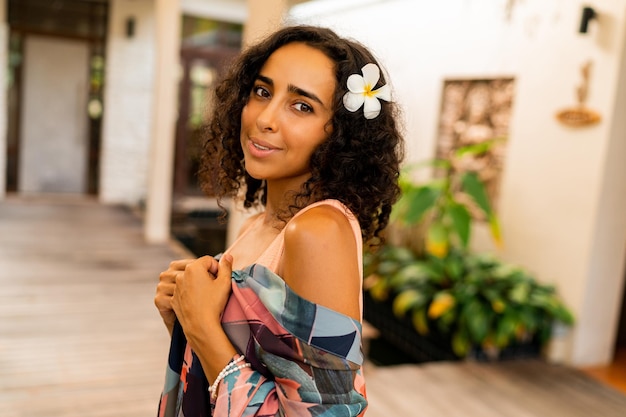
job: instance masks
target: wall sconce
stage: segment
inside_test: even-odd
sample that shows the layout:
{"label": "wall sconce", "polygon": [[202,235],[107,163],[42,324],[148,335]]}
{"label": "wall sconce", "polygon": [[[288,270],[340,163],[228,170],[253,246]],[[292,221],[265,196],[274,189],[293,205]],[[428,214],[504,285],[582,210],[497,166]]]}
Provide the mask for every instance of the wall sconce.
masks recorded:
{"label": "wall sconce", "polygon": [[128,17],[126,20],[125,24],[126,28],[126,37],[130,39],[130,38],[134,37],[135,31],[135,18],[133,17]]}
{"label": "wall sconce", "polygon": [[587,33],[588,29],[588,26],[590,21],[597,18],[597,14],[593,8],[589,7],[584,7],[582,13],[580,26],[579,31],[581,33]]}

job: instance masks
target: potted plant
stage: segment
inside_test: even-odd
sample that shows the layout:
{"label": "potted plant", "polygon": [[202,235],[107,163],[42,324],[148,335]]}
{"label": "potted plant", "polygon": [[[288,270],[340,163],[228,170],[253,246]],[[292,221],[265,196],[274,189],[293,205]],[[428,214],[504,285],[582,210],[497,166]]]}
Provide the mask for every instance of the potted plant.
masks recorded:
{"label": "potted plant", "polygon": [[[429,360],[463,358],[469,355],[492,358],[502,357],[522,347],[535,356],[542,345],[549,340],[554,323],[558,321],[570,325],[573,321],[572,315],[559,299],[553,286],[541,284],[523,268],[508,264],[490,255],[472,253],[469,249],[472,222],[479,217],[487,221],[495,242],[500,243],[500,227],[479,172],[460,168],[459,159],[487,152],[496,140],[458,149],[449,160],[434,160],[429,165],[443,171],[443,176],[434,176],[432,180],[419,182],[413,179],[414,170],[425,165],[410,167],[401,174],[402,196],[394,208],[392,220],[397,235],[376,251],[365,254],[365,318],[381,330],[382,334],[418,360]],[[380,306],[387,306],[396,319],[408,325],[404,335],[389,335],[392,325],[381,322]]]}

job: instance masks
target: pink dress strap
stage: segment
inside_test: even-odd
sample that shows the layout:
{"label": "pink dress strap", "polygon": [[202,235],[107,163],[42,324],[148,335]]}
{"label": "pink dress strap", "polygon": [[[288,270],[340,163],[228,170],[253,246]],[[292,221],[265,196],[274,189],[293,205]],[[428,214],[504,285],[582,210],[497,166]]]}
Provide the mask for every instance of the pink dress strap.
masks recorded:
{"label": "pink dress strap", "polygon": [[[363,276],[362,265],[362,235],[359,223],[357,219],[351,211],[342,203],[337,200],[332,199],[328,199],[316,202],[300,210],[290,221],[311,209],[318,206],[327,205],[334,207],[344,213],[352,228],[357,246],[359,270],[360,276]],[[284,250],[284,233],[285,229],[284,227],[265,251],[261,254],[256,263],[266,266],[269,269],[276,273]]]}

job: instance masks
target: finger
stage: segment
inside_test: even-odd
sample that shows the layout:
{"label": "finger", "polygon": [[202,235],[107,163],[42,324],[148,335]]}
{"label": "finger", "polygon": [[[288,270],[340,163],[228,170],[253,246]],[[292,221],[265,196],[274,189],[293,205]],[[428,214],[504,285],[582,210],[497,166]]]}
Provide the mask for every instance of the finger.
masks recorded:
{"label": "finger", "polygon": [[175,260],[171,262],[169,266],[169,270],[182,271],[184,270],[187,265],[195,261],[197,259],[183,259],[179,260]]}
{"label": "finger", "polygon": [[177,306],[180,296],[179,291],[177,291],[177,287],[175,286],[171,296],[170,297],[169,302],[172,309],[176,311],[175,303]]}
{"label": "finger", "polygon": [[172,297],[170,296],[166,296],[162,294],[157,294],[154,299],[154,303],[156,307],[157,307],[159,311],[163,311],[172,310],[171,303]]}
{"label": "finger", "polygon": [[209,273],[213,275],[217,275],[218,269],[218,263],[213,257],[209,256],[204,256],[199,258],[192,263],[188,264],[186,268],[191,268],[201,270]]}
{"label": "finger", "polygon": [[170,271],[172,270],[168,270],[160,273],[159,277],[159,281],[161,282],[165,282],[174,283],[178,272]]}
{"label": "finger", "polygon": [[165,282],[160,282],[157,286],[157,291],[156,289],[157,294],[162,294],[166,296],[172,296],[176,287],[177,286],[173,283]]}
{"label": "finger", "polygon": [[219,264],[219,269],[217,275],[217,279],[222,279],[230,281],[232,274],[232,270],[233,258],[230,254],[226,254],[221,257]]}

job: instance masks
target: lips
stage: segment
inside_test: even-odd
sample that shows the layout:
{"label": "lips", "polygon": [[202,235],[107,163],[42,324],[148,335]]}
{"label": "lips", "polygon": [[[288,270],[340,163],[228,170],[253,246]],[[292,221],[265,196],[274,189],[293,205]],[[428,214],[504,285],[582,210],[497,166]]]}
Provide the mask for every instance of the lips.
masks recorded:
{"label": "lips", "polygon": [[251,155],[259,158],[268,156],[280,149],[274,146],[269,143],[262,140],[249,138],[248,141],[248,149]]}
{"label": "lips", "polygon": [[254,147],[258,149],[263,151],[267,151],[271,149],[271,148],[263,146],[254,142],[251,142]]}

